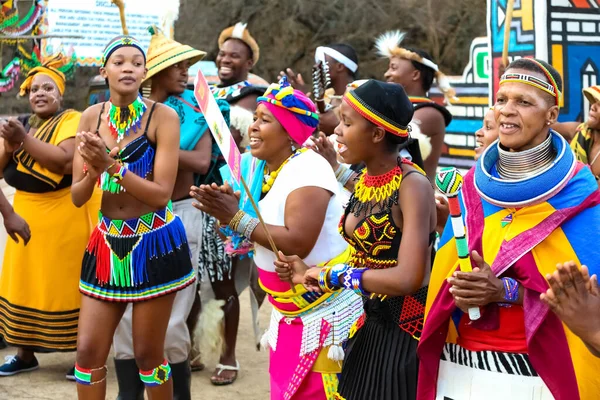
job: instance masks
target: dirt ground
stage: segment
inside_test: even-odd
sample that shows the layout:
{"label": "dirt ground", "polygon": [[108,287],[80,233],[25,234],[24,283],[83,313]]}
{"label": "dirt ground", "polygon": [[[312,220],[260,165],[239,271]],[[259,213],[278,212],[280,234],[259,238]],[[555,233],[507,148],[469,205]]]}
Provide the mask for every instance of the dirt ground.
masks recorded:
{"label": "dirt ground", "polygon": [[[237,354],[241,369],[238,379],[233,385],[222,387],[213,386],[209,380],[217,360],[213,358],[205,361],[207,365],[207,370],[192,374],[192,399],[227,400],[225,399],[264,400],[269,398],[268,353],[264,351],[258,352],[254,344],[254,337],[251,322],[251,317],[248,290],[241,295],[241,318],[238,336]],[[0,400],[65,400],[76,399],[76,388],[75,383],[65,380],[65,374],[74,363],[74,353],[65,354],[42,354],[37,356],[40,363],[40,370],[11,377],[0,377]],[[112,358],[108,362],[109,373],[107,389],[107,399],[112,400],[116,399],[117,389],[116,379],[112,365]],[[267,302],[262,308],[260,314],[260,321],[261,329],[267,326],[269,319],[270,307]],[[6,356],[15,354],[15,349],[8,348],[0,351],[0,362]]]}

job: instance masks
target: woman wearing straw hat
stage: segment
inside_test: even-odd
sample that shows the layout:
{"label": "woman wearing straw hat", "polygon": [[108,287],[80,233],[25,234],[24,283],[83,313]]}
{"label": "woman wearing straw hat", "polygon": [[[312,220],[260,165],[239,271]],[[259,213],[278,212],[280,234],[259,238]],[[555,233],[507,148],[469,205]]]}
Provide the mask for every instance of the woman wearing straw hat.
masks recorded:
{"label": "woman wearing straw hat", "polygon": [[577,132],[571,143],[571,147],[575,152],[578,160],[589,165],[600,187],[600,161],[597,160],[600,155],[600,86],[592,86],[582,90],[590,105],[588,120],[577,127]]}
{"label": "woman wearing straw hat", "polygon": [[[194,175],[207,173],[209,164],[212,144],[205,120],[199,110],[191,90],[186,89],[189,67],[204,57],[205,53],[167,38],[157,27],[149,27],[152,36],[147,55],[147,64],[148,72],[143,83],[149,84],[151,90],[150,99],[156,102],[166,104],[178,113],[180,124],[179,153],[179,166],[171,199],[174,213],[179,216],[186,230],[186,235],[191,254],[191,261],[196,272],[202,232],[202,216],[193,208],[189,193],[189,187],[194,184]],[[178,400],[187,400],[191,399],[190,386],[191,381],[189,360],[192,332],[189,332],[186,322],[198,293],[197,285],[190,285],[175,296],[165,340],[165,355],[171,366],[173,380],[174,398]],[[129,305],[114,334],[115,367],[119,386],[119,400],[135,400],[143,397],[144,387],[138,375],[138,369],[135,361],[132,334],[132,306]]]}
{"label": "woman wearing straw hat", "polygon": [[0,376],[7,376],[39,368],[34,352],[75,351],[80,303],[80,296],[77,289],[82,256],[94,223],[89,218],[97,209],[90,213],[88,207],[77,209],[71,202],[72,160],[75,149],[75,137],[81,114],[73,110],[62,110],[62,102],[65,89],[65,76],[59,69],[64,63],[64,59],[59,55],[30,70],[19,94],[29,97],[32,115],[0,124],[0,140],[3,145],[0,162],[5,181],[16,190],[13,206],[1,195],[0,209],[7,231],[13,240],[7,242],[0,282],[0,334],[8,344],[18,348],[17,356],[8,356],[5,364],[0,367]]}

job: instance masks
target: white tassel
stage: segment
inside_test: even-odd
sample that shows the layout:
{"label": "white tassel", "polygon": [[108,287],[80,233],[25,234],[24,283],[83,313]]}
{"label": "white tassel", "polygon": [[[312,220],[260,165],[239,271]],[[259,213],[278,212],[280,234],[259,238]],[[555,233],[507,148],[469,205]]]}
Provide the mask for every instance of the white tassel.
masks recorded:
{"label": "white tassel", "polygon": [[399,47],[404,38],[407,33],[397,30],[393,31],[389,31],[381,35],[376,39],[375,44],[377,51],[380,55],[388,58],[392,58],[394,49]]}
{"label": "white tassel", "polygon": [[333,361],[343,361],[345,355],[343,350],[341,346],[337,345],[331,345],[328,352],[328,358]]}
{"label": "white tassel", "polygon": [[239,39],[242,39],[247,26],[247,23],[238,22],[235,26],[232,33],[231,37]]}
{"label": "white tassel", "polygon": [[418,140],[418,142],[421,154],[423,160],[427,159],[431,153],[432,147],[430,139],[427,135],[423,134],[417,121],[413,120],[409,125],[411,129],[410,132],[410,137]]}
{"label": "white tassel", "polygon": [[269,347],[269,331],[267,330],[262,336],[260,340],[260,346],[262,350],[267,350]]}
{"label": "white tassel", "polygon": [[222,352],[224,344],[223,332],[224,324],[224,313],[222,308],[225,303],[223,300],[211,300],[204,306],[195,332],[196,342],[199,343],[199,347],[203,357],[216,353],[220,354]]}

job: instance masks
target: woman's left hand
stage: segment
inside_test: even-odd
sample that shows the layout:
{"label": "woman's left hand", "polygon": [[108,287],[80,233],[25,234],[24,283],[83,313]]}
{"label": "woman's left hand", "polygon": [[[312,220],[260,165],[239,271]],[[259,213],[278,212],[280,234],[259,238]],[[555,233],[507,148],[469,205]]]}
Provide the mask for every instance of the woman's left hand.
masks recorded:
{"label": "woman's left hand", "polygon": [[118,148],[113,149],[109,154],[106,150],[106,146],[103,140],[95,134],[88,132],[81,132],[76,135],[79,141],[78,151],[86,163],[96,169],[104,171],[116,162],[114,158],[118,151]]}
{"label": "woman's left hand", "polygon": [[27,133],[23,125],[16,118],[11,118],[5,123],[0,126],[0,136],[13,145],[20,145],[24,140],[27,135]]}
{"label": "woman's left hand", "polygon": [[447,280],[451,286],[450,291],[454,298],[456,304],[461,310],[465,311],[472,307],[485,306],[491,303],[504,301],[504,287],[501,279],[496,277],[490,267],[476,251],[472,251],[471,259],[479,266],[474,268],[472,272],[466,272],[458,271],[454,273],[452,277]]}
{"label": "woman's left hand", "polygon": [[209,214],[217,219],[222,224],[227,225],[239,210],[239,204],[240,192],[234,192],[227,182],[220,187],[214,183],[210,185],[201,185],[200,187],[192,186],[190,189],[190,196],[194,198],[197,202],[193,203],[193,206],[200,210]]}

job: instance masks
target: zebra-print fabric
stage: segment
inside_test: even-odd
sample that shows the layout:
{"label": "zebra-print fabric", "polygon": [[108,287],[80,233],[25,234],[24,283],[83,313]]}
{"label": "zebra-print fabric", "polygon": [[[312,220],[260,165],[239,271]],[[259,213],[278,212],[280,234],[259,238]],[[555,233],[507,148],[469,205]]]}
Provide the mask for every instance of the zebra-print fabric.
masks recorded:
{"label": "zebra-print fabric", "polygon": [[465,349],[456,344],[445,343],[441,359],[447,361],[463,366],[486,371],[531,377],[539,377],[532,365],[527,354],[508,353],[492,351],[480,351],[476,352]]}

